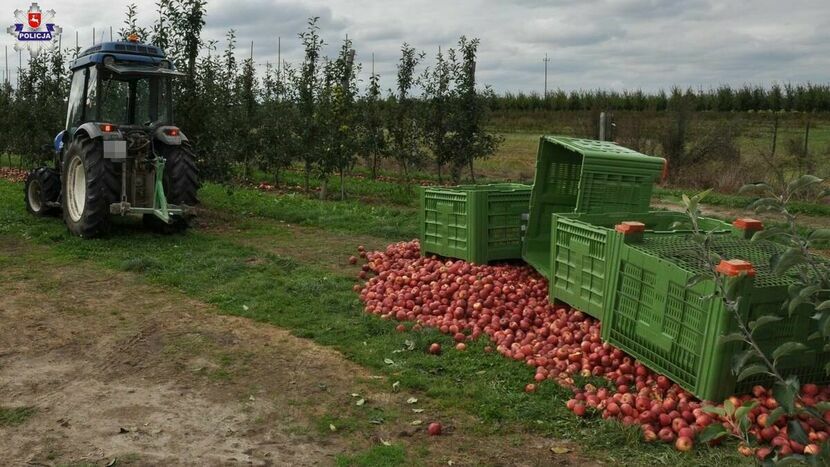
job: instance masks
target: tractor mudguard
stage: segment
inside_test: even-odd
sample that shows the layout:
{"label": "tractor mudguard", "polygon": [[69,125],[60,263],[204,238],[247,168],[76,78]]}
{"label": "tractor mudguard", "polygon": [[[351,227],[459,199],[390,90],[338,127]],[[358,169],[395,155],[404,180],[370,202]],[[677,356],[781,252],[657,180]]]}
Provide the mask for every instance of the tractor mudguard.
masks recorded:
{"label": "tractor mudguard", "polygon": [[53,146],[54,150],[57,155],[60,155],[64,145],[64,141],[63,141],[66,131],[67,130],[64,130],[59,133],[55,137],[53,142]]}
{"label": "tractor mudguard", "polygon": [[[167,145],[176,146],[180,145],[184,142],[188,141],[188,139],[184,134],[178,127],[174,126],[160,126],[155,130],[154,137],[159,141]],[[176,130],[176,136],[172,136],[167,133],[168,130]]]}
{"label": "tractor mudguard", "polygon": [[90,139],[94,139],[100,137],[104,140],[122,140],[123,138],[121,132],[117,130],[112,132],[103,132],[100,128],[98,123],[94,122],[87,122],[78,127],[74,136],[77,136],[79,132],[83,131],[88,135]]}

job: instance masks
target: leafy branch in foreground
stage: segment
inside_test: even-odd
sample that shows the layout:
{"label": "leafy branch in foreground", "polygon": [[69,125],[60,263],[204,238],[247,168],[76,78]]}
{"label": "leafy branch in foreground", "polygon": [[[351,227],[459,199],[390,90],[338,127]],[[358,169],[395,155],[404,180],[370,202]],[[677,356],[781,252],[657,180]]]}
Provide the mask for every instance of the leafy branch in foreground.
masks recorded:
{"label": "leafy branch in foreground", "polygon": [[[781,359],[808,349],[804,342],[785,342],[770,351],[762,348],[757,339],[758,329],[786,319],[773,311],[755,317],[751,322],[742,315],[742,292],[746,290],[751,278],[745,272],[731,278],[718,272],[718,266],[723,259],[714,248],[716,233],[701,230],[699,204],[710,191],[706,191],[693,196],[682,195],[683,205],[692,227],[694,248],[705,272],[691,278],[688,287],[705,280],[713,281],[715,288],[712,297],[722,300],[726,311],[734,318],[737,330],[721,337],[720,344],[742,343],[742,350],[734,357],[732,370],[740,382],[757,375],[766,375],[773,380],[772,395],[778,405],[760,425],[771,428],[785,419],[788,438],[804,446],[815,441],[808,437],[802,423],[811,419],[822,426],[827,426],[823,413],[830,409],[830,403],[807,404],[801,394],[801,385],[797,376],[785,376],[780,369]],[[785,303],[790,314],[803,304],[815,303],[825,290],[828,277],[826,265],[809,254],[813,241],[821,236],[814,233],[805,239],[799,235],[794,216],[788,211],[787,206],[792,197],[821,182],[817,177],[805,176],[790,184],[784,194],[774,195],[767,184],[757,184],[742,191],[754,189],[765,190],[767,196],[754,203],[753,208],[781,213],[788,221],[788,229],[770,229],[774,234],[759,232],[753,237],[754,243],[766,239],[778,239],[788,248],[783,253],[771,258],[772,272],[797,278]],[[700,440],[706,442],[728,437],[737,438],[741,443],[739,450],[746,455],[755,454],[766,465],[801,463],[820,465],[830,463],[830,443],[823,441],[820,450],[812,455],[793,454],[789,444],[776,446],[774,456],[772,447],[756,448],[756,438],[752,436],[750,415],[757,406],[757,401],[749,400],[742,404],[737,398],[730,398],[720,407],[706,407],[706,411],[720,416],[724,423],[710,425],[700,434]],[[816,313],[821,332],[808,337],[822,339],[827,319],[821,320],[822,313]],[[816,310],[824,304],[830,310],[830,303],[822,302],[815,305]]]}

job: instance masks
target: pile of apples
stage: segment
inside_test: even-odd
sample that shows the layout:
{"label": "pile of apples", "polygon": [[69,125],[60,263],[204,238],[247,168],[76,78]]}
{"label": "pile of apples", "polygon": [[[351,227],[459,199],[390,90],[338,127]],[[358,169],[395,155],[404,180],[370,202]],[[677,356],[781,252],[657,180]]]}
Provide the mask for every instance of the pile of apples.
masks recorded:
{"label": "pile of apples", "polygon": [[0,178],[8,181],[17,183],[25,181],[27,176],[27,171],[22,169],[7,167],[0,167]]}
{"label": "pile of apples", "polygon": [[[413,331],[429,325],[454,338],[460,351],[465,349],[466,342],[484,335],[495,345],[485,347],[485,351],[495,351],[508,358],[523,362],[535,370],[534,382],[524,388],[525,392],[534,393],[539,383],[550,380],[572,389],[575,394],[566,406],[578,416],[596,414],[628,424],[640,424],[645,441],[671,443],[680,451],[691,450],[699,433],[711,423],[722,423],[728,430],[735,431],[729,420],[707,412],[704,408],[715,404],[699,400],[663,375],[658,375],[620,350],[601,341],[599,321],[577,310],[549,303],[546,280],[530,267],[515,265],[477,265],[458,260],[447,260],[420,256],[419,241],[390,244],[384,252],[367,252],[364,247],[358,247],[359,257],[365,260],[358,277],[367,282],[354,285],[367,310],[385,319],[414,322]],[[757,385],[751,395],[729,398],[736,407],[753,398],[759,405],[750,412],[750,433],[762,448],[740,447],[742,454],[766,458],[776,449],[779,455],[817,453],[820,445],[829,435],[830,411],[824,413],[825,422],[805,418],[799,421],[812,442],[804,446],[787,437],[787,420],[783,417],[774,424],[768,424],[767,415],[778,406],[770,391]],[[830,388],[807,384],[802,389],[801,403],[812,405],[830,399]],[[606,383],[597,387],[591,384],[578,385],[575,381],[594,376]],[[350,257],[350,264],[358,263],[358,257]]]}

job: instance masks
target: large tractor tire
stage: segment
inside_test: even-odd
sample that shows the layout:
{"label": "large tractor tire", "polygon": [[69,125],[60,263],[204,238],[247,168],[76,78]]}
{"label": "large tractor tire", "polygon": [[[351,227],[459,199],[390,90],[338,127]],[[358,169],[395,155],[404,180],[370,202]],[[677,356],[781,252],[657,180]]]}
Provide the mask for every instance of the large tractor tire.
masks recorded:
{"label": "large tractor tire", "polygon": [[62,203],[64,220],[70,232],[85,239],[106,234],[110,228],[110,204],[118,202],[120,198],[120,183],[113,163],[105,158],[101,141],[83,136],[79,136],[68,147],[64,157],[62,175]]}
{"label": "large tractor tire", "polygon": [[50,215],[54,215],[60,210],[51,203],[55,203],[59,201],[61,189],[61,181],[60,176],[55,170],[45,167],[41,167],[30,172],[27,176],[24,187],[26,210],[36,216],[40,217]]}
{"label": "large tractor tire", "polygon": [[[157,143],[160,155],[166,159],[164,175],[162,181],[166,197],[169,204],[193,206],[198,204],[197,192],[200,186],[198,171],[195,162],[195,157],[188,142],[183,142],[181,146],[167,145]],[[147,213],[143,218],[144,224],[153,230],[161,233],[168,234],[184,231],[189,227],[190,216],[175,216],[169,225],[153,215]]]}

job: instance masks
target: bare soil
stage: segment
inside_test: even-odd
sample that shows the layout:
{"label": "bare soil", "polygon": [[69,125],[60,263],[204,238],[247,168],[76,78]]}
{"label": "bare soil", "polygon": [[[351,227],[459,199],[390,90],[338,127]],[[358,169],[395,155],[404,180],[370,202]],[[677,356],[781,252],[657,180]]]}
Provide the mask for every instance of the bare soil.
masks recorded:
{"label": "bare soil", "polygon": [[[412,405],[405,403],[414,394],[392,391],[390,382],[349,361],[336,351],[293,336],[281,328],[241,318],[222,316],[211,306],[188,298],[179,293],[148,285],[137,275],[102,270],[91,264],[52,259],[30,244],[0,237],[0,270],[4,291],[0,298],[0,408],[34,407],[34,414],[17,426],[0,426],[0,465],[332,465],[339,455],[361,452],[386,442],[402,445],[414,464],[455,465],[591,465],[572,444],[531,435],[494,436],[469,433],[478,421],[471,415],[441,412],[419,394],[422,425],[413,425]],[[446,436],[428,437],[424,427],[430,419],[440,419],[452,430]],[[387,415],[378,425],[367,422],[379,412]]]}

